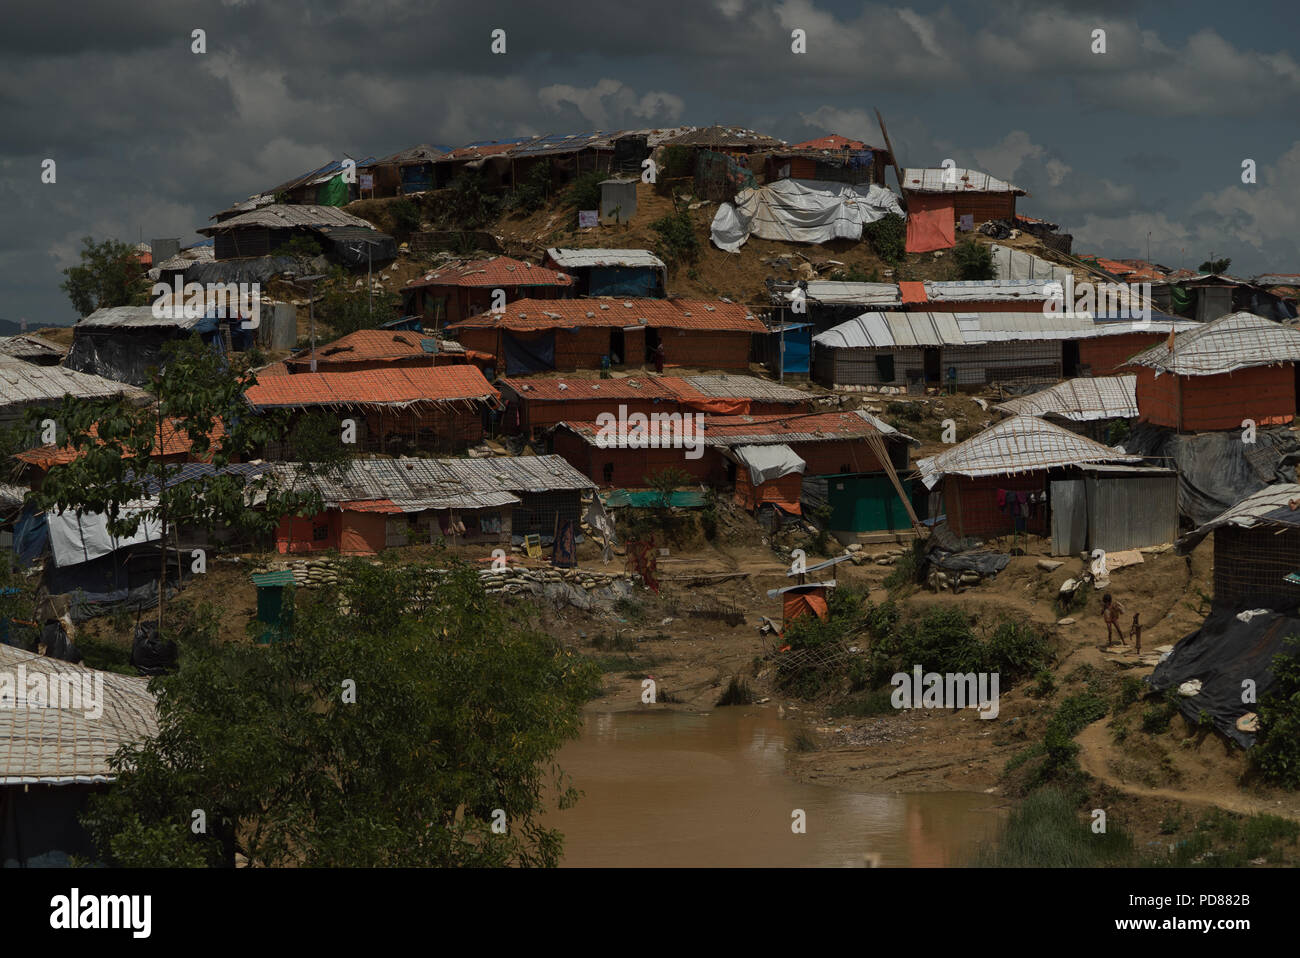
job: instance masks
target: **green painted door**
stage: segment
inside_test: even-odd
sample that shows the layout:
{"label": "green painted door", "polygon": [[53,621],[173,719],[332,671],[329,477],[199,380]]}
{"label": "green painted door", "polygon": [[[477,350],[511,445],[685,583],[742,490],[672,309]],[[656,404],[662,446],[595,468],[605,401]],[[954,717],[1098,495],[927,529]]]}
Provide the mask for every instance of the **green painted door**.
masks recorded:
{"label": "green painted door", "polygon": [[[828,501],[832,511],[830,527],[833,531],[857,532],[897,531],[911,529],[910,522],[904,505],[887,475],[840,475],[828,477]],[[906,495],[911,496],[911,480],[901,480]]]}

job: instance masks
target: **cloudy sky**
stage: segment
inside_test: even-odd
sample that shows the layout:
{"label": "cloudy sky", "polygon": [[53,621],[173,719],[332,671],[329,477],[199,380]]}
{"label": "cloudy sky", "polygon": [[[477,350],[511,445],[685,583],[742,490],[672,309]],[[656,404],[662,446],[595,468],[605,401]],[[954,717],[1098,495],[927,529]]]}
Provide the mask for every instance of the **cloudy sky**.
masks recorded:
{"label": "cloudy sky", "polygon": [[[85,235],[132,240],[176,235],[191,243],[212,212],[340,156],[382,155],[422,142],[450,145],[536,133],[713,123],[744,125],[792,141],[834,132],[879,144],[872,108],[881,109],[903,165],[975,167],[1030,190],[1019,209],[1063,224],[1079,251],[1119,258],[1147,255],[1166,265],[1194,267],[1211,254],[1232,256],[1234,273],[1300,272],[1300,50],[1300,13],[1294,3],[990,2],[883,5],[821,0],[566,0],[562,3],[368,0],[208,0],[98,0],[71,13],[38,3],[6,8],[0,42],[0,317],[38,325],[71,323],[77,317],[58,285]],[[791,52],[791,31],[806,31],[807,54]],[[491,33],[506,30],[506,54],[491,53]],[[56,183],[40,182],[44,159],[56,160]],[[206,30],[206,53],[191,52],[194,29]],[[1245,159],[1256,161],[1257,183],[1241,182]],[[1093,53],[1097,29],[1105,30],[1105,53]]]}

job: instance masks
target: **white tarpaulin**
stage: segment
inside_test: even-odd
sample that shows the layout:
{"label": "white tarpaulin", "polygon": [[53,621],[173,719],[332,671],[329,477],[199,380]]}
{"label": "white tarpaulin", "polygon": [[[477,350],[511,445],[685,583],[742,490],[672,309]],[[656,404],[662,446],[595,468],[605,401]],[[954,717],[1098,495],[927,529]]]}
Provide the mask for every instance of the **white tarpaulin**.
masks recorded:
{"label": "white tarpaulin", "polygon": [[1053,263],[1024,250],[1016,249],[990,243],[996,280],[1038,280],[1064,282],[1067,277],[1072,275],[1071,270]]}
{"label": "white tarpaulin", "polygon": [[897,195],[886,188],[873,184],[850,185],[836,182],[784,179],[758,188],[745,190],[737,195],[735,204],[721,203],[711,226],[711,239],[719,249],[736,252],[752,234],[762,239],[790,242],[821,243],[834,239],[861,240],[864,225],[881,219],[890,212],[905,218]]}
{"label": "white tarpaulin", "polygon": [[780,478],[795,473],[802,474],[807,464],[787,445],[777,444],[775,445],[751,445],[734,447],[731,451],[738,461],[749,470],[752,484],[757,486],[766,481]]}
{"label": "white tarpaulin", "polygon": [[[108,532],[106,515],[98,513],[78,514],[71,509],[60,514],[52,511],[46,514],[55,565],[62,567],[87,562],[128,546],[161,540],[161,522],[157,519],[142,519],[134,536],[123,538],[114,537]],[[123,508],[124,515],[129,516],[151,507],[151,504],[135,503]]]}

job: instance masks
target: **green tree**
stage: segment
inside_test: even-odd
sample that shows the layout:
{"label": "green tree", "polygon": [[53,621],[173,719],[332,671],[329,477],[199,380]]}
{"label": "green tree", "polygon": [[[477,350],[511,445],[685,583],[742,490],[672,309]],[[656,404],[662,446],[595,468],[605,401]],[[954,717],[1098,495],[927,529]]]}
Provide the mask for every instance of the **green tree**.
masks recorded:
{"label": "green tree", "polygon": [[1198,267],[1198,271],[1202,273],[1209,273],[1218,274],[1226,272],[1231,263],[1231,258],[1221,258],[1219,259],[1209,259],[1205,261]]}
{"label": "green tree", "polygon": [[659,240],[656,245],[656,253],[669,265],[675,267],[681,262],[692,263],[698,259],[701,248],[687,209],[680,209],[651,223],[649,227],[659,235]]}
{"label": "green tree", "polygon": [[876,221],[866,224],[863,233],[872,248],[885,263],[897,264],[904,258],[906,239],[906,224],[903,217],[890,213]]}
{"label": "green tree", "polygon": [[351,277],[339,267],[328,282],[322,285],[322,298],[317,313],[319,319],[330,326],[336,335],[342,336],[363,329],[374,329],[399,315],[400,298],[397,294],[387,291],[376,291],[372,293],[364,288],[357,288],[351,284]]}
{"label": "green tree", "polygon": [[1276,684],[1261,698],[1258,706],[1259,726],[1255,744],[1248,754],[1252,764],[1269,783],[1291,789],[1300,788],[1300,637],[1291,636],[1286,640],[1283,651],[1274,657],[1271,667]]}
{"label": "green tree", "polygon": [[[288,417],[281,413],[251,414],[243,394],[257,379],[248,367],[229,369],[223,356],[193,337],[166,345],[162,372],[155,370],[145,388],[152,401],[143,405],[123,397],[87,401],[66,396],[58,407],[32,413],[54,419],[57,433],[77,455],[71,461],[53,467],[31,500],[38,508],[105,514],[111,534],[123,537],[134,535],[142,522],[207,530],[232,529],[254,539],[267,535],[285,514],[314,514],[322,507],[316,490],[288,491],[269,474],[252,479],[221,470],[227,465],[252,458],[265,443],[285,435]],[[178,481],[182,463],[166,463],[156,454],[163,437],[173,433],[189,442],[191,458],[213,464],[213,473]],[[158,619],[161,630],[164,615],[166,562],[160,570]],[[159,546],[166,554],[166,535]]]}
{"label": "green tree", "polygon": [[[292,639],[266,647],[218,641],[214,612],[199,609],[179,635],[182,670],[150,682],[158,697],[158,737],[121,749],[112,762],[118,776],[114,790],[94,800],[83,821],[109,863],[125,866],[200,865],[232,867],[240,854],[253,866],[554,866],[561,859],[562,835],[540,823],[549,785],[563,808],[578,797],[554,759],[559,746],[579,733],[582,707],[599,685],[592,663],[564,649],[485,593],[475,570],[455,560],[443,571],[375,567],[355,560],[344,566],[338,594],[298,595]],[[190,828],[194,808],[205,811],[207,831],[196,835]]]}
{"label": "green tree", "polygon": [[953,257],[958,269],[958,279],[963,280],[990,280],[996,278],[991,249],[971,239],[966,239],[956,245],[953,251]]}
{"label": "green tree", "polygon": [[112,239],[96,244],[91,236],[83,237],[80,264],[62,270],[66,278],[59,286],[68,296],[80,316],[86,317],[99,308],[138,305],[146,305],[149,301],[150,283],[132,245]]}
{"label": "green tree", "polygon": [[645,483],[659,494],[659,508],[666,510],[671,507],[672,495],[678,489],[693,482],[692,477],[683,470],[675,467],[667,467],[651,475],[642,478]]}

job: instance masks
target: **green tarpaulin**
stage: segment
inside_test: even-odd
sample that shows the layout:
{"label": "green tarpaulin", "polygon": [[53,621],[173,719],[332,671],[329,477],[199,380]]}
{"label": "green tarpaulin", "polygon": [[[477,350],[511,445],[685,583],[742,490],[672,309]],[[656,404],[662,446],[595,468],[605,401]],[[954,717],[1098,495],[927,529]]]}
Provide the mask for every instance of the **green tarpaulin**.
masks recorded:
{"label": "green tarpaulin", "polygon": [[[662,506],[662,498],[659,492],[652,490],[637,491],[621,490],[614,490],[602,498],[607,508],[616,508],[629,506],[637,508],[654,508]],[[700,508],[704,505],[705,493],[697,490],[679,490],[671,493],[670,505],[678,508]]]}
{"label": "green tarpaulin", "polygon": [[342,207],[347,204],[350,198],[348,184],[344,182],[342,174],[338,174],[318,187],[316,201],[317,205]]}

